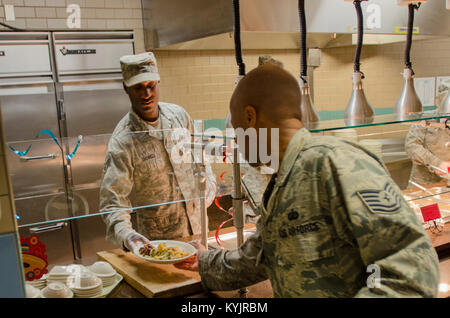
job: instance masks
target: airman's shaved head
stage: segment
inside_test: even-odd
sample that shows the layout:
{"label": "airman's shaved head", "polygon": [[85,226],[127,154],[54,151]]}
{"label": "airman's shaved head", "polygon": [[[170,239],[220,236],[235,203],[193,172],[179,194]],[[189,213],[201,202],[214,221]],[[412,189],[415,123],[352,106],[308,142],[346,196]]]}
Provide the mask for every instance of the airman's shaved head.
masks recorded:
{"label": "airman's shaved head", "polygon": [[248,128],[241,125],[241,116],[245,116],[245,106],[251,106],[257,111],[258,121],[264,118],[271,122],[269,127],[276,127],[285,119],[296,119],[301,120],[300,104],[301,98],[299,86],[297,81],[290,73],[275,65],[268,64],[260,66],[248,73],[245,77],[241,79],[231,98],[230,107],[232,117],[233,127],[239,127]]}
{"label": "airman's shaved head", "polygon": [[[279,161],[283,156],[286,148],[293,135],[302,128],[300,107],[301,97],[300,90],[297,80],[285,70],[275,65],[268,64],[257,67],[241,79],[233,94],[230,103],[231,123],[236,132],[239,148],[244,157],[252,166],[267,165],[265,154],[270,154],[270,163],[273,168],[277,167]],[[250,141],[249,135],[251,130],[257,138]],[[250,153],[256,154],[256,160],[252,159]],[[251,146],[257,150],[251,150]],[[247,132],[242,135],[243,131]]]}

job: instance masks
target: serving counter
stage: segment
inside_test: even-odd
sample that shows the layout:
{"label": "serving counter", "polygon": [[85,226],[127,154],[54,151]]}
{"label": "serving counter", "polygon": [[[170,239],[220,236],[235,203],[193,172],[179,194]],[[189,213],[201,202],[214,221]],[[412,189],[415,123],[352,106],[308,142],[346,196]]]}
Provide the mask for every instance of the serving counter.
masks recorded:
{"label": "serving counter", "polygon": [[[173,275],[186,275],[184,278],[192,283],[174,289],[172,293],[173,297],[202,298],[237,298],[241,297],[252,298],[273,298],[273,293],[269,279],[259,283],[248,287],[246,294],[240,294],[238,290],[230,291],[221,291],[207,292],[203,291],[197,274],[194,274],[184,271],[184,274],[180,274],[181,271],[173,267],[173,265],[163,265],[168,268],[165,269],[169,281],[173,281]],[[434,234],[428,230],[426,231],[430,238],[433,246],[436,250],[440,259],[440,265],[441,277],[440,284],[450,286],[450,223],[445,224],[442,232]],[[124,281],[112,291],[108,297],[113,298],[143,298],[149,295],[148,290],[143,293],[138,290],[144,287],[133,278],[126,274],[129,269],[126,265],[125,268],[118,267],[113,262],[113,267],[124,276]],[[115,250],[98,253],[100,260],[108,260],[104,254],[111,254],[122,255],[121,250]],[[439,290],[438,298],[450,297],[450,291]],[[223,230],[222,234],[232,233],[236,230],[233,226]],[[200,239],[199,235],[181,239],[184,241],[190,241]],[[154,297],[167,297],[172,295],[169,293],[164,294],[162,293]],[[255,224],[247,224],[244,229],[253,229]],[[213,237],[214,232],[210,232],[208,237]],[[405,190],[406,194],[412,190]],[[173,282],[168,282],[168,284],[173,284]],[[139,289],[135,288],[139,285]]]}

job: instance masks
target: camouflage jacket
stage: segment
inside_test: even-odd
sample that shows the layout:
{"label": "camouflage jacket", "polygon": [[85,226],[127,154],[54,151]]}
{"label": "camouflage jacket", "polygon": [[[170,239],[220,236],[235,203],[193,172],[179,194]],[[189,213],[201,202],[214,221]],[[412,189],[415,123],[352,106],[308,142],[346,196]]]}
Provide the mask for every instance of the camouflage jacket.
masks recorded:
{"label": "camouflage jacket", "polygon": [[247,193],[248,201],[247,203],[244,203],[245,223],[256,223],[260,216],[260,212],[259,207],[261,203],[264,192],[271,178],[272,174],[268,174],[262,173],[260,168],[256,168],[252,167],[246,162],[241,164],[241,167],[245,174],[242,178],[242,183],[244,191]]}
{"label": "camouflage jacket", "polygon": [[448,129],[435,127],[425,127],[421,125],[412,125],[405,139],[405,149],[408,155],[411,159],[413,163],[410,180],[422,185],[426,185],[436,183],[443,180],[434,172],[434,169],[429,165],[438,166],[444,161],[450,161],[450,132]]}
{"label": "camouflage jacket", "polygon": [[[107,231],[106,235],[108,240],[122,247],[125,239],[133,230],[129,215],[133,209],[136,213],[137,232],[151,239],[173,239],[200,233],[200,196],[198,182],[199,178],[194,177],[198,167],[192,160],[183,162],[176,161],[173,157],[182,156],[183,152],[193,154],[185,143],[191,141],[190,132],[193,132],[192,120],[184,109],[177,105],[159,102],[159,107],[161,131],[151,127],[136,114],[132,110],[118,123],[109,141],[103,172],[103,176],[100,192],[100,212],[113,211],[113,213],[105,214],[103,218],[107,226]],[[207,205],[211,204],[214,198],[216,189],[216,180],[209,165],[207,165]],[[188,128],[178,130],[175,128]]]}
{"label": "camouflage jacket", "polygon": [[439,267],[437,255],[421,224],[388,174],[380,159],[360,146],[333,137],[313,136],[305,129],[300,129],[290,142],[278,173],[273,176],[264,194],[261,210],[262,215],[257,224],[257,231],[239,249],[231,251],[219,250],[200,253],[199,270],[205,288],[212,290],[231,290],[251,285],[270,278],[275,297],[431,297],[436,296],[439,279]]}

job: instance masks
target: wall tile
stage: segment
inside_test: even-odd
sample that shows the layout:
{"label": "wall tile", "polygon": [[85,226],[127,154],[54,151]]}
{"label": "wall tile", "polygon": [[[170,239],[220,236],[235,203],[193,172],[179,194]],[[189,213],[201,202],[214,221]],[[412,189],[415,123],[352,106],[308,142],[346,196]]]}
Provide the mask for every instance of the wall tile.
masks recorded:
{"label": "wall tile", "polygon": [[140,9],[142,8],[142,4],[141,0],[126,0],[125,5],[125,7],[130,8],[135,8]]}
{"label": "wall tile", "polygon": [[66,7],[66,0],[45,0],[45,3],[47,7]]}
{"label": "wall tile", "polygon": [[36,8],[36,17],[43,17],[50,18],[54,18],[57,16],[56,13],[56,9],[54,8]]}
{"label": "wall tile", "polygon": [[71,4],[76,4],[80,6],[80,8],[84,7],[86,6],[86,2],[92,1],[90,0],[66,0],[66,6],[67,6]]}
{"label": "wall tile", "polygon": [[82,8],[81,11],[81,19],[89,19],[96,18],[96,10],[92,8]]}
{"label": "wall tile", "polygon": [[26,27],[29,29],[47,29],[48,27],[47,23],[47,19],[37,19],[27,18],[26,21]]}
{"label": "wall tile", "polygon": [[95,9],[96,18],[103,19],[107,19],[114,18],[114,9],[106,8],[104,9]]}
{"label": "wall tile", "polygon": [[105,0],[105,7],[114,8],[123,8],[124,6],[124,0]]}
{"label": "wall tile", "polygon": [[133,16],[133,14],[132,9],[114,9],[114,12],[113,17],[119,19],[125,19],[132,18]]}
{"label": "wall tile", "polygon": [[105,7],[105,0],[88,0],[85,5],[86,7],[91,8],[101,8]]}
{"label": "wall tile", "polygon": [[34,17],[36,16],[35,12],[35,8],[23,7],[16,7],[15,6],[14,11],[16,18],[30,17]]}
{"label": "wall tile", "polygon": [[106,20],[106,28],[109,29],[123,29],[125,28],[125,24],[123,20]]}
{"label": "wall tile", "polygon": [[24,0],[24,5],[28,7],[32,7],[43,6],[41,7],[45,6],[45,0]]}
{"label": "wall tile", "polygon": [[67,24],[67,19],[48,19],[47,21],[49,30],[50,29],[68,29]]}
{"label": "wall tile", "polygon": [[91,29],[105,29],[106,27],[106,20],[93,19],[89,19],[87,20],[88,28]]}
{"label": "wall tile", "polygon": [[11,4],[17,6],[24,6],[24,0],[2,0],[2,4]]}
{"label": "wall tile", "polygon": [[[56,10],[56,17],[59,18],[67,18],[69,14],[66,7],[62,8],[55,8]],[[81,17],[82,19],[85,18],[83,14],[83,10],[81,13]]]}

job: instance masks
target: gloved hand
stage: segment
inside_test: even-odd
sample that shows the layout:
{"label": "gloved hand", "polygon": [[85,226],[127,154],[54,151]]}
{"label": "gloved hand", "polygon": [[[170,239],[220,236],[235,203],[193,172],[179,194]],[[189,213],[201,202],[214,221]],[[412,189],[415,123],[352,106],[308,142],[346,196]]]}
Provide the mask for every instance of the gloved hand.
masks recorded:
{"label": "gloved hand", "polygon": [[151,245],[149,240],[144,236],[134,231],[127,236],[124,242],[125,247],[130,251],[133,251],[138,245],[147,244]]}
{"label": "gloved hand", "polygon": [[[440,176],[447,175],[443,172],[444,171],[448,172],[448,168],[450,167],[450,162],[446,161],[443,162],[438,166],[441,170],[435,169],[435,173]],[[443,171],[441,171],[442,169]]]}

